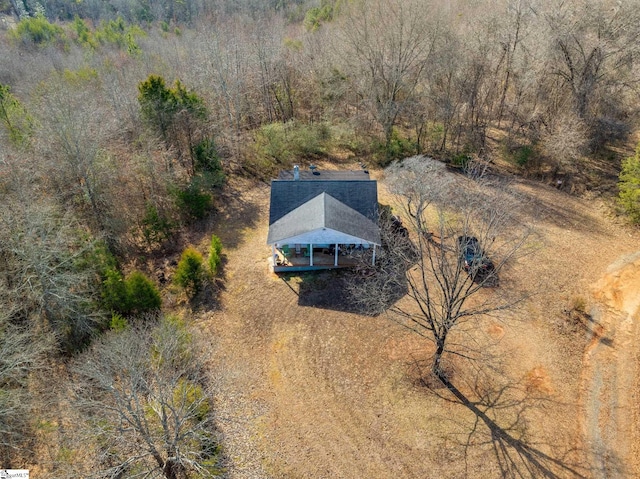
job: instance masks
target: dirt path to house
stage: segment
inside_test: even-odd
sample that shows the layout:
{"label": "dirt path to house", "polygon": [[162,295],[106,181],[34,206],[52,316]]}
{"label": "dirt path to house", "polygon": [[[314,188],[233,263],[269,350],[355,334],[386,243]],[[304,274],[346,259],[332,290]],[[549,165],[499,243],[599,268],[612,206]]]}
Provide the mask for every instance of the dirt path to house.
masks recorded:
{"label": "dirt path to house", "polygon": [[640,388],[640,350],[638,346],[640,338],[640,252],[621,258],[611,265],[605,275],[594,285],[593,296],[596,302],[592,312],[593,323],[592,336],[585,350],[582,384],[584,415],[583,421],[584,435],[587,440],[589,461],[594,465],[594,478],[615,478],[636,477],[640,472],[640,407],[638,403]]}
{"label": "dirt path to house", "polygon": [[[483,360],[472,363],[450,359],[457,372],[453,380],[460,392],[476,405],[476,411],[459,403],[447,390],[419,387],[420,368],[430,355],[429,345],[384,317],[372,318],[341,310],[335,275],[329,273],[284,279],[268,273],[266,243],[269,187],[238,183],[234,201],[213,229],[224,241],[227,258],[220,308],[202,312],[199,324],[212,340],[211,376],[216,386],[216,408],[226,450],[228,477],[235,479],[266,478],[396,478],[603,477],[615,465],[619,477],[638,477],[640,470],[631,458],[638,455],[637,421],[623,419],[633,393],[638,397],[637,371],[624,369],[629,361],[637,361],[632,348],[621,350],[614,347],[638,340],[637,320],[632,328],[624,318],[616,323],[606,310],[598,321],[604,332],[594,341],[591,326],[574,321],[569,313],[573,305],[584,300],[589,308],[591,286],[617,258],[638,248],[638,234],[616,223],[597,200],[585,201],[542,186],[523,182],[512,186],[529,200],[524,219],[537,228],[537,253],[520,259],[507,270],[500,289],[535,293],[513,317],[483,318],[470,339]],[[619,388],[628,388],[628,396],[622,397]],[[618,380],[625,370],[627,380]]]}

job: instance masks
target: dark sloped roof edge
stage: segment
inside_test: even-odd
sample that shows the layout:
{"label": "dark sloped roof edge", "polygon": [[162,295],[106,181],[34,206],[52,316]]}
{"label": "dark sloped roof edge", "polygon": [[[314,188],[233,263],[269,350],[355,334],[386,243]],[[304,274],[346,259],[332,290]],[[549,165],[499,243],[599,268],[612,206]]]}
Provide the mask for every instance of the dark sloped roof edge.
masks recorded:
{"label": "dark sloped roof edge", "polygon": [[341,202],[373,221],[377,221],[378,212],[377,207],[377,182],[373,180],[358,180],[354,181],[342,180],[329,181],[323,180],[309,181],[273,180],[271,184],[270,212],[269,225],[273,223],[324,191]]}

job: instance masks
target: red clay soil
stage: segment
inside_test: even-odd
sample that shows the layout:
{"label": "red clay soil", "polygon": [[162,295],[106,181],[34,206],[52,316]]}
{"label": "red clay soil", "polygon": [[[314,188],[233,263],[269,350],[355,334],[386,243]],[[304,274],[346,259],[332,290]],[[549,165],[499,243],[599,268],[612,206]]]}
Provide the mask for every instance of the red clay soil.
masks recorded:
{"label": "red clay soil", "polygon": [[[362,478],[639,477],[638,407],[638,351],[638,258],[626,269],[606,270],[613,261],[638,249],[639,234],[616,221],[599,199],[583,200],[537,184],[522,182],[512,185],[528,202],[522,218],[535,228],[534,253],[514,261],[502,277],[498,294],[532,293],[513,314],[478,319],[471,327],[453,338],[473,360],[451,355],[446,359],[454,391],[444,388],[424,372],[432,351],[432,345],[384,316],[366,317],[345,309],[341,277],[333,273],[312,273],[282,278],[267,271],[270,251],[266,244],[269,189],[264,185],[239,184],[213,230],[225,243],[224,285],[217,307],[200,309],[198,322],[212,345],[211,376],[216,388],[215,404],[224,441],[228,478]],[[590,299],[591,286],[601,277],[594,300]],[[587,316],[592,304],[603,312]]]}
{"label": "red clay soil", "polygon": [[638,403],[638,393],[640,389],[640,350],[637,343],[640,338],[640,252],[622,257],[609,268],[606,273],[594,286],[593,293],[595,304],[592,313],[594,324],[592,335],[584,354],[581,392],[584,411],[583,424],[583,434],[587,441],[589,458],[595,467],[594,477],[603,478],[637,477],[640,472],[640,407]]}

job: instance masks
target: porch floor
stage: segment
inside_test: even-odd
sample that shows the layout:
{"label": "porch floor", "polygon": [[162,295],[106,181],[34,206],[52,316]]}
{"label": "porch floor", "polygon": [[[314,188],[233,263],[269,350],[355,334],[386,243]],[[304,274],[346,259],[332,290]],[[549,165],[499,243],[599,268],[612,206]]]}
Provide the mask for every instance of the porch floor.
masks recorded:
{"label": "porch floor", "polygon": [[273,257],[271,262],[275,272],[317,270],[337,268],[351,268],[361,263],[365,257],[372,255],[366,251],[356,251],[349,254],[338,254],[338,266],[335,266],[335,255],[331,253],[327,253],[319,251],[314,251],[313,256],[313,265],[310,265],[310,257],[306,254],[306,250],[303,248],[298,256],[292,251],[286,258],[280,250],[275,250],[279,260],[273,265]]}

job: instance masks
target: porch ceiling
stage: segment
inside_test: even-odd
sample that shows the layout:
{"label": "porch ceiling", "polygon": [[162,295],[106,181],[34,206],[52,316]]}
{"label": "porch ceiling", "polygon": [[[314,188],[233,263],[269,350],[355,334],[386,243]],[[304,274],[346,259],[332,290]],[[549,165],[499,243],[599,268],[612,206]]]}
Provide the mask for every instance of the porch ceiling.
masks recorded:
{"label": "porch ceiling", "polygon": [[364,239],[327,228],[322,228],[307,232],[291,237],[279,239],[276,243],[280,244],[351,244],[372,244],[371,242]]}

